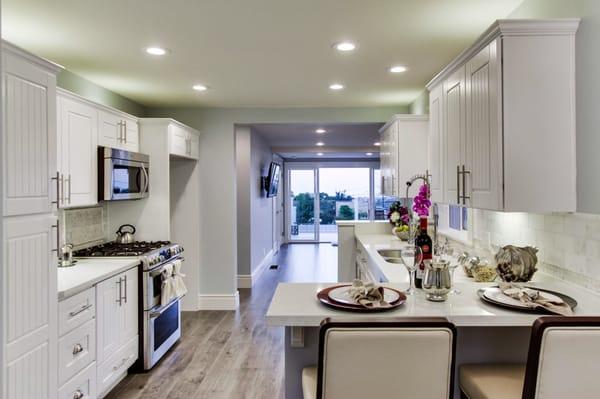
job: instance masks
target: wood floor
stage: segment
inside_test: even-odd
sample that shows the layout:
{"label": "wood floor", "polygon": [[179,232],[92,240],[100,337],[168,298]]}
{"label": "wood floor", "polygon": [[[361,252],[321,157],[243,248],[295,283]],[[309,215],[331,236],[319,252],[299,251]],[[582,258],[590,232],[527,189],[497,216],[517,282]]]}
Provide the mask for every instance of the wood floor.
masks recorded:
{"label": "wood floor", "polygon": [[279,265],[279,270],[266,270],[253,289],[240,289],[240,308],[236,311],[211,311],[185,312],[182,316],[183,338],[162,360],[154,369],[147,373],[129,375],[108,395],[107,399],[173,399],[208,398],[215,399],[232,398],[283,399],[283,328],[267,327],[264,317],[278,282],[289,281],[299,282],[322,281],[335,281],[337,270],[337,248],[327,244],[295,244],[282,247],[275,262]]}

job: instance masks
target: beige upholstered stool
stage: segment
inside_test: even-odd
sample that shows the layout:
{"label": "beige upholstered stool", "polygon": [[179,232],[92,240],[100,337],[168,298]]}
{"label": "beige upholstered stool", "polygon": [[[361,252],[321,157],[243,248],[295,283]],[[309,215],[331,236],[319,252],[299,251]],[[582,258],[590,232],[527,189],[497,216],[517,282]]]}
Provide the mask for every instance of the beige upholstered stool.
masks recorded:
{"label": "beige upholstered stool", "polygon": [[596,371],[600,362],[600,317],[541,317],[535,321],[532,330],[527,365],[498,364],[470,365],[461,365],[459,374],[460,386],[463,398],[472,399],[585,399],[600,398],[600,379]]}
{"label": "beige upholstered stool", "polygon": [[319,366],[305,368],[302,373],[302,384],[304,399],[360,399],[380,397],[393,398],[401,397],[412,398],[445,399],[451,397],[453,386],[454,357],[456,342],[456,328],[445,318],[411,318],[407,319],[353,321],[349,322],[326,320],[321,324],[319,347]]}

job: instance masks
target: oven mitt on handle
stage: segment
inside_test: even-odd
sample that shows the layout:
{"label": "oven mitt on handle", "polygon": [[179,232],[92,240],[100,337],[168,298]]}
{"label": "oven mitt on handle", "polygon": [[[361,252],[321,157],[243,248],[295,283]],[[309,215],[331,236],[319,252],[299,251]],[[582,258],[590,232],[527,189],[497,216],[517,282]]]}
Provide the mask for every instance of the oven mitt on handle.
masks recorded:
{"label": "oven mitt on handle", "polygon": [[173,278],[172,276],[173,282],[174,292],[175,296],[180,297],[187,293],[187,289],[184,283],[183,278],[186,274],[181,273],[182,261],[180,259],[173,262]]}
{"label": "oven mitt on handle", "polygon": [[174,292],[173,281],[173,264],[166,264],[162,272],[161,301],[161,306],[164,306],[170,303],[171,299],[175,296]]}

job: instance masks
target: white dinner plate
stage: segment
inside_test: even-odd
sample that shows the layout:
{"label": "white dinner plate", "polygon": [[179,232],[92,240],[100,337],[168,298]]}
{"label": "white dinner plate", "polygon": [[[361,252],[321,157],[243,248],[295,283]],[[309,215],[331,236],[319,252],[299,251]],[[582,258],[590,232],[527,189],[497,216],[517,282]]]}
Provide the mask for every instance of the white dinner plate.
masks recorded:
{"label": "white dinner plate", "polygon": [[[351,286],[344,286],[333,289],[327,294],[331,300],[346,304],[357,305],[357,302],[349,295],[348,291]],[[395,291],[384,287],[384,298],[386,302],[391,303],[397,301],[401,296]]]}
{"label": "white dinner plate", "polygon": [[[484,289],[483,296],[492,301],[511,306],[522,307],[528,307],[524,303],[503,293],[499,287],[492,287]],[[555,302],[560,303],[564,302],[563,299],[557,296],[546,291],[540,290],[540,295],[547,299]]]}

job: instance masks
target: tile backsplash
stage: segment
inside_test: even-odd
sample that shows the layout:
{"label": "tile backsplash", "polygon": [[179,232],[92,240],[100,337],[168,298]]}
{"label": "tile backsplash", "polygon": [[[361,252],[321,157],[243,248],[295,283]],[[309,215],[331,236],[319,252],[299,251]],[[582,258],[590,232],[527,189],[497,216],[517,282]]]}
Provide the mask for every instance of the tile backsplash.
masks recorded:
{"label": "tile backsplash", "polygon": [[60,216],[61,218],[62,242],[73,244],[74,248],[78,249],[102,242],[106,241],[108,222],[108,218],[107,211],[104,206],[97,206],[96,207],[69,209],[61,210]]}
{"label": "tile backsplash", "polygon": [[493,256],[493,246],[500,246],[511,244],[522,246],[529,245],[538,247],[538,268],[545,272],[595,291],[600,292],[600,215],[575,213],[571,214],[552,214],[546,215],[522,213],[505,213],[473,209],[471,213],[471,221],[473,245],[475,253],[489,258]]}

